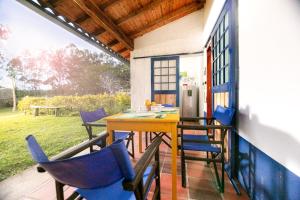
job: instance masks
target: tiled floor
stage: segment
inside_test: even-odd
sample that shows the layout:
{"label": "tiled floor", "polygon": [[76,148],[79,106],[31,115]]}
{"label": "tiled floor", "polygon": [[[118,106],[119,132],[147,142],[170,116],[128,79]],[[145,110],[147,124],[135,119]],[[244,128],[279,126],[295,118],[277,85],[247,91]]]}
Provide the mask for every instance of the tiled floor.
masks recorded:
{"label": "tiled floor", "polygon": [[[188,199],[193,200],[199,199],[208,200],[217,200],[221,199],[228,200],[234,200],[238,199],[240,200],[249,199],[243,190],[241,196],[237,196],[227,177],[225,180],[226,182],[224,194],[220,194],[217,189],[217,187],[212,169],[204,162],[194,161],[187,161],[187,187],[185,188],[181,187],[180,157],[177,158],[178,164],[178,175],[177,194],[178,200]],[[0,199],[6,200],[4,199],[12,200],[16,199],[31,200],[51,200],[55,199],[55,194],[54,181],[49,175],[44,173],[42,174],[36,172],[35,167],[27,170],[23,173],[10,178],[0,183]],[[171,163],[170,150],[166,145],[162,144],[160,147],[161,179],[161,200],[167,200],[171,199],[171,189],[172,185],[171,170]],[[138,151],[138,139],[136,133],[135,143],[136,149],[136,159],[132,162],[135,163],[141,155]],[[65,196],[67,196],[73,192],[73,188],[67,187],[65,190]]]}

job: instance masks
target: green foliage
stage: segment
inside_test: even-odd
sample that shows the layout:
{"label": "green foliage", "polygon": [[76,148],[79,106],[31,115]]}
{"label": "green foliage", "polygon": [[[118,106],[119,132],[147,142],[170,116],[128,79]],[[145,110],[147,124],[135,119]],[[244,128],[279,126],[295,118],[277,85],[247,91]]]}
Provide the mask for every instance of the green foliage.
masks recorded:
{"label": "green foliage", "polygon": [[[41,145],[48,157],[56,155],[66,149],[80,143],[81,142],[89,138],[85,129],[81,124],[83,124],[79,116],[70,117],[68,116],[56,117],[52,115],[48,115],[35,117],[32,115],[25,115],[21,112],[11,112],[11,109],[5,108],[7,109],[0,109],[0,147],[1,151],[0,156],[0,181],[8,177],[18,173],[35,164],[34,163],[26,147],[25,137],[30,134],[33,134]],[[94,128],[95,133],[101,132],[104,128]]]}
{"label": "green foliage", "polygon": [[107,93],[95,95],[71,96],[56,96],[48,98],[46,97],[24,97],[18,104],[18,110],[26,113],[31,111],[30,105],[47,106],[59,106],[64,107],[63,114],[72,115],[78,114],[78,111],[83,110],[88,111],[92,111],[102,107],[105,109],[108,114],[113,114],[125,110],[130,107],[130,96],[126,93],[121,92],[114,94],[107,94]]}

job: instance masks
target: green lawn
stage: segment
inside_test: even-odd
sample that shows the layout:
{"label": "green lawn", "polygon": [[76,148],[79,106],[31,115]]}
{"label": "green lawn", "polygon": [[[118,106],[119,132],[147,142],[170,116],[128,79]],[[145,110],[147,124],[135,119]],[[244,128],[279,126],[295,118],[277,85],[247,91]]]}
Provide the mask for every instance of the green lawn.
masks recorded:
{"label": "green lawn", "polygon": [[21,171],[33,165],[34,163],[29,154],[26,146],[25,139],[26,135],[33,134],[36,138],[49,157],[55,155],[65,149],[81,142],[88,138],[85,128],[81,126],[82,122],[79,116],[65,117],[58,117],[47,115],[35,117],[31,115],[24,115],[24,113],[16,112],[12,113],[10,109],[0,109],[0,181]]}

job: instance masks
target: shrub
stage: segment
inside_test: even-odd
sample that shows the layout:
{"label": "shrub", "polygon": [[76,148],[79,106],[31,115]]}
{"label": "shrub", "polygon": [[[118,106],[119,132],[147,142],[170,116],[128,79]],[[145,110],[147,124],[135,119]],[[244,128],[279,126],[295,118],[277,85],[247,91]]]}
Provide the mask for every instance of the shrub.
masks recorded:
{"label": "shrub", "polygon": [[31,97],[27,96],[18,102],[18,109],[26,113],[31,112],[30,105],[47,106],[59,106],[64,107],[62,110],[62,114],[66,114],[71,115],[77,114],[78,116],[80,110],[91,111],[95,110],[101,107],[105,107],[104,108],[108,114],[114,114],[127,109],[130,107],[130,96],[126,93],[119,92],[115,94],[105,94],[107,93],[95,95],[73,96],[56,96],[48,98],[46,97]]}

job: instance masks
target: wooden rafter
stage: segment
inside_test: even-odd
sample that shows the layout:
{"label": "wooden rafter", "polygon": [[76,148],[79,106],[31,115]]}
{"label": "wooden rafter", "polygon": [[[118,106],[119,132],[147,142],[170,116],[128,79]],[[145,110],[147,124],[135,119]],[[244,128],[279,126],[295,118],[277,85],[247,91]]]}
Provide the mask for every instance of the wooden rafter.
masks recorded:
{"label": "wooden rafter", "polygon": [[117,40],[112,40],[111,42],[107,43],[107,46],[112,47],[119,43],[119,41]]}
{"label": "wooden rafter", "polygon": [[120,49],[119,51],[116,51],[120,54],[121,54],[127,51],[127,49],[125,48]]}
{"label": "wooden rafter", "polygon": [[144,34],[153,30],[158,27],[171,22],[185,15],[193,12],[202,8],[203,8],[204,4],[202,3],[193,2],[172,12],[156,20],[151,22],[145,26],[136,31],[135,32],[130,34],[130,38],[135,38],[140,36]]}
{"label": "wooden rafter", "polygon": [[[116,4],[117,3],[118,3],[122,0],[111,0],[113,1],[108,1],[108,2],[104,4],[99,6],[100,9],[103,10],[104,10]],[[84,13],[75,20],[75,23],[79,24],[89,19],[90,17],[90,16]],[[59,0],[54,0],[57,1],[61,1]]]}
{"label": "wooden rafter", "polygon": [[73,0],[81,9],[95,21],[98,25],[102,27],[107,31],[111,33],[116,39],[124,44],[126,48],[130,49],[128,50],[133,50],[133,40],[127,37],[125,33],[117,27],[110,18],[108,18],[104,12],[95,4],[93,0]]}
{"label": "wooden rafter", "polygon": [[91,33],[92,35],[97,36],[103,33],[104,31],[105,33],[105,28],[104,30],[101,26],[100,28],[98,28]]}
{"label": "wooden rafter", "polygon": [[[139,9],[128,14],[128,15],[121,18],[116,21],[116,24],[119,26],[126,22],[135,18],[141,15],[146,11],[155,7],[168,0],[154,0],[143,7]],[[89,19],[89,16],[85,15],[84,15],[80,17],[74,21],[79,24]],[[105,33],[105,30],[102,31],[95,35],[97,36],[102,34]]]}
{"label": "wooden rafter", "polygon": [[101,4],[101,9],[105,10],[106,9],[109,7],[110,7],[117,4],[118,3],[122,1],[123,0],[111,0],[106,3],[102,5]]}
{"label": "wooden rafter", "polygon": [[151,9],[157,6],[166,1],[169,1],[167,0],[155,0],[153,1],[152,1],[141,8],[137,10],[135,10],[127,15],[128,16],[125,16],[117,20],[116,23],[118,25],[120,25],[141,15],[146,11]]}

